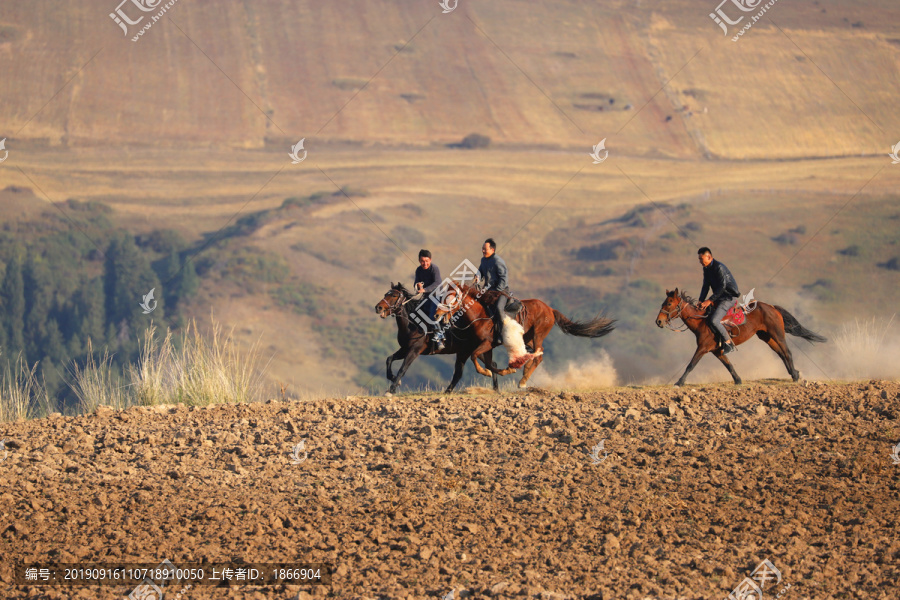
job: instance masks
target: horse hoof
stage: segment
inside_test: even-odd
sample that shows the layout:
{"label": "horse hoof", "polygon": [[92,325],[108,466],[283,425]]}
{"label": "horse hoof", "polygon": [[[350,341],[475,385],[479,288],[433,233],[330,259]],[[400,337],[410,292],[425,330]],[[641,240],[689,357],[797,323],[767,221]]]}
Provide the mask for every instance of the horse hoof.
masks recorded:
{"label": "horse hoof", "polygon": [[389,398],[393,396],[393,393],[389,391],[385,393],[384,396]]}
{"label": "horse hoof", "polygon": [[527,388],[527,384],[523,383],[519,383],[518,386],[519,389],[525,389]]}

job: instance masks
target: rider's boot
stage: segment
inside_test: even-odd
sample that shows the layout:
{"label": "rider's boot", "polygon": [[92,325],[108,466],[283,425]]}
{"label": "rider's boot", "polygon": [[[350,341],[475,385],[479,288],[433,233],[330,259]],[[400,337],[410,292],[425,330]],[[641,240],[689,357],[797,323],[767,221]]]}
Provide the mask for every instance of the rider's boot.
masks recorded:
{"label": "rider's boot", "polygon": [[439,324],[435,330],[432,340],[434,342],[436,351],[439,352],[444,351],[446,347],[445,345],[444,330]]}
{"label": "rider's boot", "polygon": [[723,344],[723,354],[727,355],[735,351],[736,351],[736,346],[733,341],[729,340],[729,341]]}

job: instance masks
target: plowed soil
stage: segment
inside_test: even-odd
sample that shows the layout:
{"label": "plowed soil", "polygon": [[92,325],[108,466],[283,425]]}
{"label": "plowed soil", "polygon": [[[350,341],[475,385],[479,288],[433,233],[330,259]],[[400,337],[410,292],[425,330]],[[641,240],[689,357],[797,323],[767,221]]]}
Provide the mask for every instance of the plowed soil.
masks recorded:
{"label": "plowed soil", "polygon": [[[739,387],[711,385],[685,388],[624,388],[586,392],[529,391],[502,395],[470,394],[280,401],[249,405],[145,407],[0,425],[7,452],[0,451],[0,583],[3,598],[123,598],[133,589],[125,587],[52,587],[13,585],[14,562],[227,562],[329,562],[335,567],[330,586],[194,587],[179,598],[440,598],[454,590],[455,597],[651,599],[723,599],[766,558],[781,572],[782,581],[765,586],[764,598],[812,599],[900,597],[900,467],[890,456],[900,439],[900,383],[890,382],[790,384],[765,380]],[[292,462],[291,449],[305,439],[306,460]],[[593,460],[588,454],[602,439],[603,447]]]}

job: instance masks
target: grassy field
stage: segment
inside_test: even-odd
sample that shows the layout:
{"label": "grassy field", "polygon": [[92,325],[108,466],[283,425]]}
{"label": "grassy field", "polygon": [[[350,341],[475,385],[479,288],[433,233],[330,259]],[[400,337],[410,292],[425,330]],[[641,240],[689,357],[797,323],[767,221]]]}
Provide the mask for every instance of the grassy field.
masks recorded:
{"label": "grassy field", "polygon": [[[0,64],[10,83],[0,91],[0,118],[10,154],[0,169],[0,219],[36,219],[70,197],[108,204],[115,222],[137,234],[173,228],[193,243],[206,274],[187,312],[203,324],[213,315],[247,348],[259,341],[273,383],[301,391],[329,389],[353,392],[362,384],[381,385],[382,357],[392,349],[393,324],[377,321],[371,308],[395,280],[411,284],[417,250],[428,247],[446,271],[464,258],[477,259],[482,239],[493,236],[511,267],[514,292],[548,299],[571,317],[588,317],[603,309],[621,321],[617,335],[595,344],[552,336],[546,367],[563,372],[571,361],[590,362],[607,349],[625,381],[654,376],[688,360],[690,342],[655,330],[652,319],[667,287],[699,291],[696,246],[708,245],[733,269],[744,292],[755,286],[759,298],[784,304],[812,326],[835,332],[848,320],[891,317],[900,271],[888,268],[900,253],[895,234],[899,216],[898,172],[887,157],[897,123],[898,9],[888,2],[869,2],[865,18],[837,2],[780,3],[737,44],[728,41],[707,15],[715,7],[686,2],[502,2],[468,2],[448,16],[431,6],[382,1],[299,6],[289,2],[180,4],[136,44],[122,39],[119,28],[103,19],[108,6],[68,7],[47,24],[34,11],[11,7],[0,25]],[[447,361],[429,359],[414,368],[409,385],[441,385],[447,376]],[[473,131],[493,139],[488,149],[468,150],[447,147]],[[302,137],[309,154],[303,164],[291,165],[287,150]],[[595,166],[587,152],[604,137],[610,158]]]}
{"label": "grassy field", "polygon": [[[616,155],[596,166],[586,153],[492,149],[482,151],[375,149],[364,151],[333,147],[295,166],[281,152],[181,153],[136,152],[127,168],[113,167],[94,152],[46,152],[22,167],[53,200],[68,196],[108,203],[119,223],[136,232],[172,227],[200,245],[207,235],[221,240],[194,258],[230,265],[241,252],[278,263],[278,277],[264,275],[262,267],[214,269],[190,307],[191,315],[205,322],[210,314],[235,327],[235,338],[247,346],[261,339],[263,352],[273,360],[269,375],[298,391],[338,386],[350,392],[377,371],[391,346],[394,324],[378,322],[370,310],[393,281],[411,282],[418,248],[430,247],[439,266],[449,271],[464,258],[477,261],[481,240],[494,236],[512,269],[514,290],[525,297],[544,297],[572,317],[587,317],[604,308],[627,327],[599,344],[566,339],[554,332],[546,366],[559,369],[569,361],[606,347],[621,361],[647,363],[631,374],[652,372],[687,360],[689,345],[656,331],[652,319],[666,289],[681,287],[696,293],[701,279],[694,252],[699,245],[710,245],[735,272],[744,292],[756,286],[758,297],[785,305],[818,326],[837,330],[848,316],[890,316],[899,273],[879,266],[900,253],[894,234],[900,209],[895,195],[898,175],[879,158],[790,161],[689,161]],[[428,359],[412,371],[439,385],[446,377],[447,361]],[[284,301],[284,292],[300,284],[316,311]],[[21,173],[6,169],[0,185],[30,186]],[[591,249],[606,244],[616,248],[608,258],[594,256]],[[674,344],[670,361],[656,347],[660,345]],[[437,362],[443,374],[422,365]],[[28,197],[22,190],[7,197]],[[862,305],[857,292],[866,289]]]}

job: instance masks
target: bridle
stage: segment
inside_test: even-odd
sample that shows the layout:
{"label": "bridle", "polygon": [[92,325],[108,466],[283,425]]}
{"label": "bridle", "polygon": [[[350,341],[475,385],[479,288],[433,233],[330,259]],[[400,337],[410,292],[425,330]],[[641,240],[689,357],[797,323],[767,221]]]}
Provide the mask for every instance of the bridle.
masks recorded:
{"label": "bridle", "polygon": [[[666,319],[665,327],[673,331],[680,332],[688,330],[687,321],[688,318],[695,318],[700,319],[705,318],[705,315],[696,315],[688,317],[683,316],[682,312],[686,302],[684,298],[679,296],[679,302],[674,308],[668,311],[661,310],[660,313],[665,312],[667,321]],[[672,320],[677,318],[681,318],[683,325],[682,329],[672,324]]]}
{"label": "bridle", "polygon": [[[415,296],[411,296],[411,297],[404,301],[403,300],[403,293],[398,290],[393,290],[388,294],[393,295],[395,293],[398,295],[395,301],[388,303],[389,315],[394,316],[397,314],[400,309],[415,298]],[[387,293],[384,299],[386,299],[388,295]]]}

